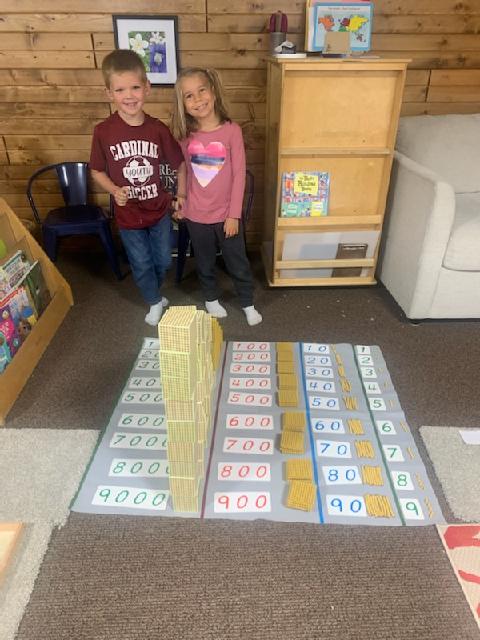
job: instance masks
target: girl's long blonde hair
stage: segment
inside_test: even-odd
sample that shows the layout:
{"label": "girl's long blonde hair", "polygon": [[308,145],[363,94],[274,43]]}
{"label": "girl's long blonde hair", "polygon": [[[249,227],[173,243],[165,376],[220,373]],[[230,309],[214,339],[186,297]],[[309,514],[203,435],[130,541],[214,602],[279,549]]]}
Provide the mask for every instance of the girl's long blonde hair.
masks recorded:
{"label": "girl's long blonde hair", "polygon": [[175,96],[173,113],[172,118],[172,130],[174,137],[178,140],[185,139],[192,132],[198,130],[198,125],[195,119],[185,111],[185,109],[181,87],[181,79],[197,75],[203,75],[206,79],[215,97],[215,111],[221,123],[232,121],[228,114],[224,92],[219,76],[216,70],[197,67],[190,67],[182,70],[178,75],[175,85]]}

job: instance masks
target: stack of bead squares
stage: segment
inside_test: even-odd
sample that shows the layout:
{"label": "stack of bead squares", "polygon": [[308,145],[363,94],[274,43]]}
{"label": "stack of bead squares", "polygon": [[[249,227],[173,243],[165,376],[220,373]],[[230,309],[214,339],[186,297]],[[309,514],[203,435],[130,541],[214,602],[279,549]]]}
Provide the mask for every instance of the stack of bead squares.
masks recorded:
{"label": "stack of bead squares", "polygon": [[169,463],[169,479],[174,511],[194,512],[199,511],[199,487],[205,471],[205,449],[210,421],[211,400],[214,378],[211,353],[211,318],[203,311],[199,311],[193,306],[176,306],[167,310],[159,324],[160,358],[161,375],[167,422],[167,455]]}

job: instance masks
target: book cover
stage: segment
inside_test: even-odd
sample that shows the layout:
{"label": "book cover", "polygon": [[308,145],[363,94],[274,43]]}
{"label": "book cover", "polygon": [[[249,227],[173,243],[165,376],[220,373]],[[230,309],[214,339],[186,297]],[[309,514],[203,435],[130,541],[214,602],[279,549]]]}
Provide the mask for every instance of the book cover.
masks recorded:
{"label": "book cover", "polygon": [[314,2],[307,10],[307,50],[320,52],[324,50],[326,33],[345,32],[349,34],[351,51],[363,52],[371,50],[372,21],[373,17],[373,4],[369,2]]}
{"label": "book cover", "polygon": [[329,178],[328,172],[310,171],[283,172],[282,178],[281,217],[307,217],[324,216],[328,214]]}
{"label": "book cover", "polygon": [[40,261],[35,261],[29,270],[25,275],[21,283],[28,287],[34,304],[37,317],[39,318],[50,302],[51,296],[43,276]]}
{"label": "book cover", "polygon": [[4,300],[0,302],[0,306],[8,306],[12,320],[14,324],[21,343],[22,343],[29,334],[37,319],[34,303],[28,288],[24,286],[20,287],[12,291]]}
{"label": "book cover", "polygon": [[18,282],[30,267],[30,263],[26,254],[23,250],[18,249],[0,264],[0,300],[13,290],[16,286]]}
{"label": "book cover", "polygon": [[8,364],[11,360],[11,356],[9,348],[7,343],[6,338],[0,330],[0,373],[2,373]]}
{"label": "book cover", "polygon": [[[336,255],[336,259],[354,259],[365,258],[366,256],[368,245],[365,243],[339,243]],[[361,275],[362,267],[342,267],[334,268],[332,272],[332,277],[357,277]]]}
{"label": "book cover", "polygon": [[12,358],[20,346],[21,342],[11,315],[11,312],[8,304],[2,304],[0,307],[0,333],[5,339]]}

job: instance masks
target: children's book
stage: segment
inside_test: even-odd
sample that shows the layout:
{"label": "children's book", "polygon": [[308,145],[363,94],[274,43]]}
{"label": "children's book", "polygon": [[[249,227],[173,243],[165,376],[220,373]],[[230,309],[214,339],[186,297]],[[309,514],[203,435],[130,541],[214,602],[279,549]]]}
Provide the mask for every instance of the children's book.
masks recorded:
{"label": "children's book", "polygon": [[5,339],[12,358],[20,346],[21,342],[11,315],[10,309],[8,304],[6,305],[2,304],[0,307],[0,333]]}
{"label": "children's book", "polygon": [[[336,255],[336,259],[346,259],[365,258],[366,256],[368,245],[365,243],[339,243]],[[361,275],[362,267],[355,267],[344,267],[334,268],[332,272],[332,277],[357,277]]]}
{"label": "children's book", "polygon": [[329,180],[329,176],[328,172],[310,171],[283,172],[282,179],[281,217],[305,217],[324,216],[328,214]]}
{"label": "children's book", "polygon": [[326,36],[330,33],[345,32],[349,35],[351,51],[364,52],[370,50],[371,44],[373,9],[373,2],[326,2],[311,0],[307,2],[306,35],[306,51],[320,52],[324,50]]}
{"label": "children's book", "polygon": [[23,250],[18,249],[3,261],[0,265],[0,300],[1,300],[16,287],[18,282],[28,270],[30,267],[30,263],[27,256]]}
{"label": "children's book", "polygon": [[39,318],[50,302],[51,296],[42,273],[41,265],[39,261],[35,261],[19,284],[28,287],[33,302],[37,317]]}

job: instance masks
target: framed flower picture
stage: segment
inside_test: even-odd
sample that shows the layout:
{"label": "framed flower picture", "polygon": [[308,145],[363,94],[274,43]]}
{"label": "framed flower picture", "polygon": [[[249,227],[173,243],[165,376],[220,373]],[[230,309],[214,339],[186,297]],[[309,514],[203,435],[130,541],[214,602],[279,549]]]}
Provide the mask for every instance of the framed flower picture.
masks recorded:
{"label": "framed flower picture", "polygon": [[116,48],[133,50],[138,53],[144,63],[149,81],[154,86],[173,86],[176,80],[179,66],[177,45],[178,35],[177,16],[152,15],[148,16],[126,15],[114,15],[113,20],[115,43]]}

